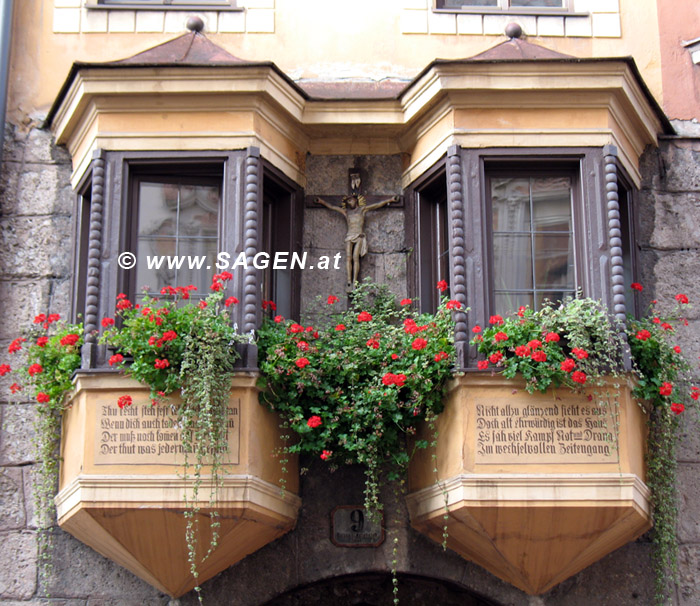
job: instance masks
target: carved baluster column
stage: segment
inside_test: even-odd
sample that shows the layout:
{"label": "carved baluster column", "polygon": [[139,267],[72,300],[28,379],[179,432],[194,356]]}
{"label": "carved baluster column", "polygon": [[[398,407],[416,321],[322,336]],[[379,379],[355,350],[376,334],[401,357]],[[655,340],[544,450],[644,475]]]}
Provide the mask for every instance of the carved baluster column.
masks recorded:
{"label": "carved baluster column", "polygon": [[461,303],[461,311],[455,312],[455,346],[457,354],[458,368],[465,368],[467,364],[467,349],[468,345],[467,318],[466,309],[467,305],[465,255],[464,195],[463,188],[462,166],[459,146],[453,146],[448,150],[447,164],[449,231],[451,297]]}
{"label": "carved baluster column", "polygon": [[105,171],[105,162],[101,149],[94,152],[92,163],[92,178],[90,207],[87,264],[87,275],[84,326],[85,335],[84,344],[81,351],[82,363],[82,368],[93,368],[96,364],[97,356],[98,313],[101,276],[101,258],[102,250],[103,218]]}
{"label": "carved baluster column", "polygon": [[604,163],[605,189],[608,223],[608,235],[610,250],[610,256],[612,291],[612,310],[622,341],[626,342],[625,324],[626,320],[626,301],[625,292],[621,220],[619,203],[617,165],[617,149],[614,145],[604,146]]}

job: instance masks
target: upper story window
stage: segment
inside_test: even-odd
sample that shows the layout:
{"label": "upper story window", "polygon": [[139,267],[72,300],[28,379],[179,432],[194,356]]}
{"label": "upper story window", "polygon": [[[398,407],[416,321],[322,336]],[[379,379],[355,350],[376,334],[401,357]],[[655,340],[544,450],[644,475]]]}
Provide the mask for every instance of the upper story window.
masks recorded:
{"label": "upper story window", "polygon": [[481,12],[485,10],[506,11],[519,11],[523,10],[540,12],[544,9],[555,9],[564,10],[568,9],[568,0],[436,0],[436,8],[441,9],[452,9],[467,10],[472,9]]}
{"label": "upper story window", "polygon": [[546,301],[559,301],[575,292],[576,281],[572,203],[574,175],[565,174],[553,175],[511,172],[489,172],[487,190],[490,196],[492,276],[494,310],[501,314],[517,310],[519,306],[526,305],[535,310],[540,309]]}
{"label": "upper story window", "polygon": [[142,8],[156,7],[160,9],[178,9],[182,10],[212,8],[219,9],[223,8],[236,7],[236,0],[97,0],[96,4],[101,7],[118,8],[123,7],[144,9]]}

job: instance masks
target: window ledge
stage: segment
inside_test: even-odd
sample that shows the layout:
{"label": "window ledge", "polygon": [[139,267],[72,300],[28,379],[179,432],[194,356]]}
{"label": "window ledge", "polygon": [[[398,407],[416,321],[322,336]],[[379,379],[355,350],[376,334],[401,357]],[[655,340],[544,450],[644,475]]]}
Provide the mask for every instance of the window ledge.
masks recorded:
{"label": "window ledge", "polygon": [[559,9],[544,9],[540,8],[534,9],[523,8],[513,9],[504,9],[484,7],[468,7],[466,8],[433,8],[432,12],[436,13],[457,14],[503,15],[520,16],[552,16],[575,17],[587,17],[591,14],[587,12],[575,12]]}
{"label": "window ledge", "polygon": [[207,5],[199,5],[195,4],[189,5],[157,5],[147,4],[143,5],[139,4],[127,5],[108,5],[92,3],[86,3],[85,8],[91,10],[114,11],[188,11],[200,11],[235,12],[243,12],[246,8],[215,4]]}

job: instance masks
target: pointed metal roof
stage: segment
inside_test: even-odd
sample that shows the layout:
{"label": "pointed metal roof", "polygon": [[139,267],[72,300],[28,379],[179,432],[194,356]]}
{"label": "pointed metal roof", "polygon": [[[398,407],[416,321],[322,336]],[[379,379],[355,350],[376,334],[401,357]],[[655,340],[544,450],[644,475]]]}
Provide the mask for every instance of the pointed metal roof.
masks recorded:
{"label": "pointed metal roof", "polygon": [[132,65],[161,65],[165,64],[194,65],[229,64],[234,65],[248,62],[231,54],[226,50],[210,41],[205,35],[197,31],[190,31],[178,37],[121,60],[111,62],[111,65],[127,66]]}
{"label": "pointed metal roof", "polygon": [[472,57],[468,61],[514,60],[551,59],[571,59],[575,57],[561,53],[539,45],[531,43],[519,38],[512,38]]}

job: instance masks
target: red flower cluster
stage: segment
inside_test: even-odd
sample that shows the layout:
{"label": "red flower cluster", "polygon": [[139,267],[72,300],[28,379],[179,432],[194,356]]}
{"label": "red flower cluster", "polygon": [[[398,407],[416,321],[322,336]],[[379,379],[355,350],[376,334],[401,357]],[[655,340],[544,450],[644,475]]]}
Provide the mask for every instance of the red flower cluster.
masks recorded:
{"label": "red flower cluster", "polygon": [[477,368],[480,370],[486,370],[488,367],[489,361],[487,360],[481,360],[477,362]]}
{"label": "red flower cluster", "polygon": [[440,352],[436,354],[434,358],[436,362],[439,362],[448,358],[449,357],[447,353],[443,351],[440,351]]}
{"label": "red flower cluster", "polygon": [[578,383],[582,385],[586,383],[587,377],[585,373],[581,371],[576,371],[572,373],[571,378],[573,381]]}
{"label": "red flower cluster", "polygon": [[659,387],[659,391],[660,395],[665,396],[670,396],[672,392],[673,388],[673,387],[672,383],[668,382],[664,382],[660,388]]}
{"label": "red flower cluster", "polygon": [[651,336],[651,332],[645,329],[640,329],[635,336],[635,338],[639,340],[644,341],[648,340]]}
{"label": "red flower cluster", "polygon": [[588,352],[580,348],[574,348],[573,347],[572,352],[578,359],[585,359],[589,357],[589,356]]}
{"label": "red flower cluster", "polygon": [[0,367],[0,376],[4,376],[5,375],[11,371],[11,367],[7,364],[1,364]]}
{"label": "red flower cluster", "polygon": [[27,371],[30,376],[34,376],[35,375],[43,372],[43,368],[40,364],[36,363],[34,363],[28,367]]}
{"label": "red flower cluster", "polygon": [[303,357],[297,359],[295,363],[297,367],[301,369],[310,364],[310,362],[307,358]]}
{"label": "red flower cluster", "polygon": [[108,362],[110,366],[123,362],[124,358],[122,354],[115,354],[110,357]]}
{"label": "red flower cluster", "polygon": [[42,336],[37,338],[36,346],[44,348],[48,342],[49,338],[46,336]]}
{"label": "red flower cluster", "polygon": [[357,321],[360,322],[368,322],[372,320],[372,316],[369,312],[363,311],[358,314]]}
{"label": "red flower cluster", "polygon": [[509,338],[507,334],[501,331],[501,332],[496,333],[494,337],[494,341],[496,342],[500,342],[508,340]]}
{"label": "red flower cluster", "polygon": [[637,291],[641,292],[643,290],[643,286],[639,283],[638,283],[635,282],[630,284],[630,288]]}
{"label": "red flower cluster", "polygon": [[339,298],[338,297],[333,295],[329,295],[327,299],[327,304],[332,305],[338,302],[339,300]]}
{"label": "red flower cluster", "polygon": [[448,283],[444,280],[440,280],[437,284],[437,289],[441,291],[442,292],[446,291],[448,288]]}
{"label": "red flower cluster", "polygon": [[576,366],[576,362],[571,358],[568,358],[563,361],[562,361],[560,366],[563,371],[566,372],[572,372]]}
{"label": "red flower cluster", "polygon": [[681,414],[685,409],[685,407],[683,403],[677,403],[675,402],[671,404],[670,409],[673,412],[677,415]]}
{"label": "red flower cluster", "polygon": [[117,402],[118,408],[122,409],[127,406],[131,406],[133,402],[131,396],[129,395],[124,395],[120,396]]}
{"label": "red flower cluster", "polygon": [[321,417],[317,415],[312,415],[307,421],[307,425],[311,428],[315,428],[319,427],[322,423],[322,421]]}
{"label": "red flower cluster", "polygon": [[225,307],[230,307],[231,305],[238,304],[239,300],[234,296],[229,296],[224,302]]}
{"label": "red flower cluster", "polygon": [[451,310],[458,310],[461,308],[461,304],[459,301],[455,300],[451,300],[446,303],[446,309]]}
{"label": "red flower cluster", "polygon": [[403,387],[407,378],[405,374],[400,374],[386,373],[382,378],[382,383],[386,386],[395,385],[400,388]]}
{"label": "red flower cluster", "polygon": [[159,369],[164,369],[169,367],[170,365],[169,361],[166,359],[156,359],[154,363],[154,368]]}
{"label": "red flower cluster", "polygon": [[427,341],[425,339],[421,338],[416,338],[412,343],[412,348],[415,350],[420,350],[424,349],[427,345]]}
{"label": "red flower cluster", "polygon": [[369,348],[378,349],[380,345],[379,341],[375,338],[373,337],[369,339],[366,343]]}
{"label": "red flower cluster", "polygon": [[71,346],[75,345],[80,338],[79,335],[73,333],[71,334],[66,335],[60,340],[60,344],[64,346]]}
{"label": "red flower cluster", "polygon": [[8,347],[8,352],[11,353],[15,353],[21,350],[22,349],[21,344],[21,343],[26,341],[26,339],[21,337],[19,337],[11,342],[11,343]]}
{"label": "red flower cluster", "polygon": [[503,357],[503,353],[501,351],[497,351],[490,355],[488,359],[492,364],[497,364],[501,361]]}
{"label": "red flower cluster", "polygon": [[411,305],[412,303],[412,299],[408,298],[405,298],[400,301],[400,305],[402,306]]}
{"label": "red flower cluster", "polygon": [[115,323],[114,319],[107,317],[106,317],[101,320],[102,327],[107,328],[114,325]]}
{"label": "red flower cluster", "polygon": [[688,297],[684,294],[677,294],[675,297],[679,304],[687,304],[690,302],[689,301]]}
{"label": "red flower cluster", "polygon": [[552,332],[550,332],[546,334],[545,339],[546,342],[559,342],[560,340],[560,335],[556,333]]}
{"label": "red flower cluster", "polygon": [[342,324],[337,324],[335,328],[336,331],[342,331],[346,330],[346,326]]}
{"label": "red flower cluster", "polygon": [[321,459],[323,460],[327,460],[332,455],[332,451],[327,450],[323,450],[320,456]]}
{"label": "red flower cluster", "polygon": [[48,403],[50,400],[50,396],[44,392],[39,392],[36,396],[36,398],[37,402],[42,403]]}
{"label": "red flower cluster", "polygon": [[262,303],[262,307],[263,311],[265,311],[269,309],[272,311],[276,311],[277,307],[275,302],[271,300],[263,300]]}
{"label": "red flower cluster", "polygon": [[492,315],[491,317],[490,315],[489,323],[493,325],[502,325],[504,322],[502,316],[498,315]]}

